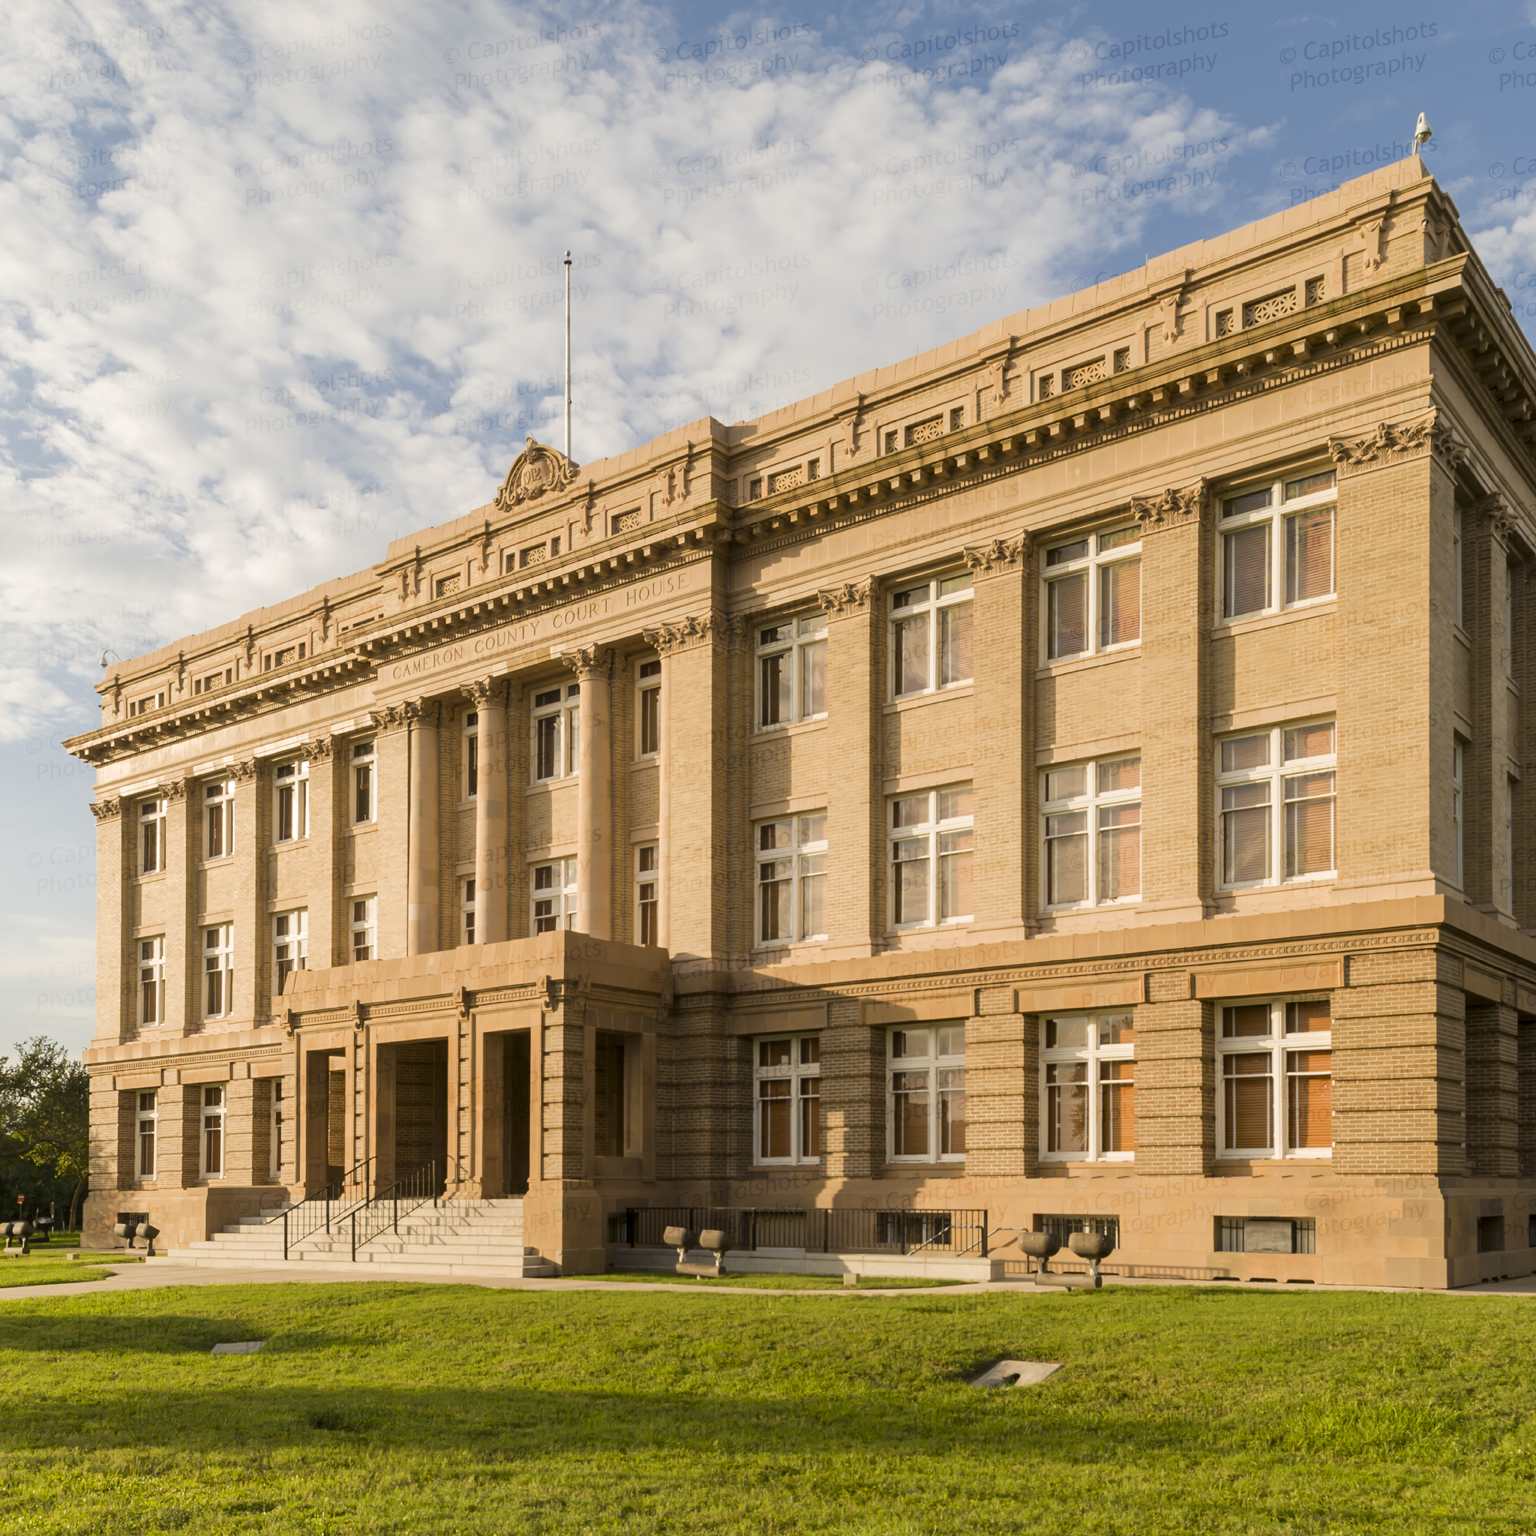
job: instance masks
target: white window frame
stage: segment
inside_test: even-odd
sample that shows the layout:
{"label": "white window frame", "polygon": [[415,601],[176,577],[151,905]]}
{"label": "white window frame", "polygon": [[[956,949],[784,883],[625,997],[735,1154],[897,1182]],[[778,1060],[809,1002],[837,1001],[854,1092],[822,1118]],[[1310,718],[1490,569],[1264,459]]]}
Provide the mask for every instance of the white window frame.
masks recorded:
{"label": "white window frame", "polygon": [[353,825],[368,825],[376,822],[378,813],[377,745],[375,737],[353,742],[351,746],[351,804],[349,808]]}
{"label": "white window frame", "polygon": [[575,855],[536,862],[531,866],[529,874],[530,908],[530,935],[544,932],[573,930],[577,910],[578,876],[578,861]]}
{"label": "white window frame", "polygon": [[[772,731],[826,716],[827,615],[823,612],[789,617],[776,624],[756,626],[755,688],[755,731]],[[807,677],[808,670],[819,669],[821,708],[807,707],[818,702]],[[769,669],[777,661],[778,691],[772,692],[768,685]]]}
{"label": "white window frame", "polygon": [[[167,801],[165,797],[156,795],[139,802],[139,826],[137,842],[140,875],[164,874],[167,867]],[[153,859],[151,861],[148,840],[152,834],[154,845]]]}
{"label": "white window frame", "polygon": [[478,798],[479,762],[479,726],[477,710],[468,710],[463,715],[461,729],[461,745],[460,802],[466,802]]}
{"label": "white window frame", "polygon": [[[1142,531],[1137,523],[1119,523],[1052,542],[1041,556],[1040,631],[1040,655],[1048,667],[1097,655],[1128,651],[1141,645],[1140,602],[1140,578],[1138,574],[1138,622],[1136,638],[1108,644],[1103,637],[1105,575],[1113,568],[1134,563],[1139,569],[1142,557]],[[1085,648],[1057,654],[1052,629],[1053,588],[1062,581],[1086,577],[1087,594]],[[1078,545],[1084,546],[1081,555],[1074,553]]]}
{"label": "white window frame", "polygon": [[[135,1178],[140,1181],[155,1180],[158,1148],[158,1099],[156,1090],[141,1090],[134,1093],[135,1139]],[[148,1156],[146,1160],[146,1136]]]}
{"label": "white window frame", "polygon": [[[580,683],[560,684],[535,691],[534,700],[554,694],[557,698],[540,706],[536,701],[531,713],[532,740],[530,754],[530,769],[534,783],[551,783],[577,776],[579,767],[580,719]],[[545,775],[540,773],[539,744],[541,722],[555,719],[554,741],[555,773]]]}
{"label": "white window frame", "polygon": [[[377,898],[374,894],[348,897],[351,919],[349,925],[349,952],[353,964],[362,963],[377,958],[376,926],[377,922]],[[359,955],[359,949],[367,949],[367,954]]]}
{"label": "white window frame", "polygon": [[[1331,1128],[1328,1148],[1290,1148],[1289,1143],[1289,1090],[1287,1052],[1301,1051],[1332,1051],[1331,1030],[1286,1032],[1287,1005],[1331,1000],[1325,993],[1242,999],[1224,999],[1215,1006],[1216,1156],[1221,1160],[1314,1160],[1333,1156]],[[1225,1062],[1229,1056],[1268,1055],[1272,1136],[1269,1148],[1227,1148],[1228,1095]],[[1270,1033],[1266,1036],[1225,1037],[1226,1009],[1262,1005],[1270,1009]],[[1330,1059],[1330,1082],[1334,1076]]]}
{"label": "white window frame", "polygon": [[[755,873],[753,904],[756,946],[778,948],[801,942],[825,939],[827,856],[827,810],[821,809],[758,822],[753,827]],[[763,893],[767,885],[777,886],[786,882],[790,885],[791,918],[789,935],[773,938],[765,936]],[[807,921],[805,906],[813,894],[819,895],[822,922],[820,931],[811,931],[814,925]]]}
{"label": "white window frame", "polygon": [[[220,1179],[224,1177],[227,1151],[227,1089],[221,1084],[211,1084],[203,1087],[200,1097],[200,1176],[204,1179]],[[218,1155],[212,1158],[209,1153],[215,1151]]]}
{"label": "white window frame", "polygon": [[[974,578],[969,571],[946,570],[927,578],[894,584],[886,598],[887,628],[887,697],[894,701],[941,693],[949,689],[971,686],[974,682]],[[926,619],[927,668],[923,686],[897,691],[899,661],[899,631],[902,624]],[[972,666],[967,674],[942,681],[943,654],[949,646],[944,634],[943,618],[960,607],[970,610]],[[913,596],[926,586],[926,598]],[[897,606],[902,597],[909,600]]]}
{"label": "white window frame", "polygon": [[[970,782],[886,797],[886,844],[885,867],[889,888],[886,901],[887,932],[901,932],[956,926],[974,921],[974,913],[938,914],[939,860],[968,854],[972,870],[972,902],[974,906],[974,787]],[[896,904],[899,892],[897,846],[926,838],[928,867],[926,913],[921,919],[896,919]],[[929,803],[925,822],[896,825],[897,805],[927,796]],[[970,809],[958,813],[944,797],[962,797]],[[959,834],[970,834],[963,846],[945,843]]]}
{"label": "white window frame", "polygon": [[[202,1017],[209,1019],[228,1017],[233,1011],[233,923],[205,924],[202,929],[202,969],[200,978]],[[220,1008],[216,1011],[209,1008],[209,981],[215,975],[219,976]]]}
{"label": "white window frame", "polygon": [[[1134,1010],[1127,1008],[1082,1013],[1074,1012],[1055,1014],[1040,1018],[1039,1155],[1042,1160],[1061,1162],[1134,1162],[1135,1151],[1105,1151],[1101,1064],[1136,1060]],[[1088,1097],[1088,1146],[1086,1150],[1049,1150],[1051,1140],[1049,1067],[1078,1063],[1085,1065],[1085,1086]],[[1054,1025],[1079,1023],[1085,1024],[1085,1046],[1047,1046]],[[1105,1038],[1119,1021],[1130,1020],[1131,1040],[1116,1043]]]}
{"label": "white window frame", "polygon": [[476,919],[477,910],[475,877],[473,875],[459,878],[459,945],[472,945],[476,943],[477,924]]}
{"label": "white window frame", "polygon": [[[1076,763],[1054,764],[1040,772],[1040,790],[1042,805],[1041,821],[1040,898],[1043,912],[1080,911],[1103,905],[1131,905],[1142,901],[1141,891],[1117,897],[1101,897],[1103,844],[1101,833],[1125,828],[1101,828],[1101,812],[1120,813],[1142,806],[1139,751]],[[1086,899],[1079,902],[1051,902],[1051,844],[1064,836],[1082,836],[1086,842]],[[1136,763],[1138,781],[1134,789],[1102,790],[1100,781],[1107,770]],[[1084,773],[1084,795],[1050,797],[1054,779],[1079,768]],[[1059,819],[1082,814],[1084,821],[1082,832],[1066,832]]]}
{"label": "white window frame", "polygon": [[[1316,469],[1295,473],[1244,488],[1222,498],[1214,535],[1217,581],[1218,625],[1237,623],[1277,613],[1300,610],[1337,599],[1337,471]],[[1323,506],[1334,507],[1330,553],[1332,582],[1329,592],[1289,601],[1286,595],[1290,580],[1287,552],[1286,524],[1289,518]],[[1229,614],[1231,601],[1227,563],[1228,537],[1267,523],[1271,529],[1266,545],[1266,603],[1262,608]],[[1267,506],[1229,514],[1228,509],[1244,498],[1267,492],[1270,501]],[[1288,491],[1319,477],[1332,477],[1329,485],[1288,497]]]}
{"label": "white window frame", "polygon": [[[661,703],[662,677],[662,664],[659,658],[645,658],[638,663],[636,671],[635,694],[635,729],[636,757],[639,761],[658,758],[661,750],[662,726]],[[655,712],[651,722],[654,732],[654,740],[647,742],[648,709]]]}
{"label": "white window frame", "polygon": [[[273,765],[273,845],[278,846],[307,839],[309,833],[309,761],[304,758],[289,758]],[[288,832],[284,836],[285,814],[285,796],[292,796],[287,816]]]}
{"label": "white window frame", "polygon": [[284,1125],[283,1108],[283,1078],[279,1076],[269,1079],[271,1086],[269,1106],[269,1177],[275,1180],[280,1177],[282,1164],[282,1138]]}
{"label": "white window frame", "polygon": [[1458,887],[1465,891],[1465,799],[1464,795],[1466,746],[1459,738],[1453,738],[1452,779],[1452,806],[1455,870],[1455,877]]}
{"label": "white window frame", "polygon": [[[820,1034],[754,1036],[752,1043],[753,1079],[753,1166],[817,1165],[824,1155],[824,1125],[821,1119],[820,1089],[821,1085]],[[765,1152],[767,1105],[781,1100],[766,1096],[764,1084],[788,1083],[789,1091],[784,1101],[789,1109],[790,1153],[786,1156],[773,1156]],[[775,1046],[783,1044],[788,1045],[787,1062],[766,1066],[765,1058]],[[805,1114],[813,1115],[816,1150],[807,1150]]]}
{"label": "white window frame", "polygon": [[[1217,889],[1225,893],[1334,880],[1337,875],[1337,724],[1331,716],[1230,733],[1215,741],[1216,767]],[[1286,877],[1285,781],[1324,772],[1334,773],[1333,869]],[[1262,781],[1269,784],[1269,841],[1265,879],[1238,882],[1226,880],[1226,814],[1223,791]],[[1320,725],[1334,726],[1334,752],[1311,758],[1284,759],[1286,733]],[[1265,735],[1269,737],[1268,763],[1260,768],[1222,772],[1222,748],[1228,743]]]}
{"label": "white window frame", "polygon": [[[165,935],[139,937],[135,940],[138,956],[138,1020],[140,1028],[160,1026],[166,1023]],[[146,1009],[146,1000],[152,1005]]]}
{"label": "white window frame", "polygon": [[[958,1092],[964,1106],[966,1062],[964,1044],[965,1021],[953,1021],[928,1025],[900,1026],[886,1030],[886,1154],[889,1163],[964,1163],[966,1151],[948,1152],[940,1151],[940,1124],[943,1095]],[[927,1152],[896,1152],[897,1117],[895,1079],[897,1074],[927,1073]],[[925,1054],[896,1054],[899,1041],[914,1044],[921,1037],[926,1037]],[[952,1049],[957,1035],[961,1046],[958,1052]],[[962,1140],[965,1117],[962,1107]]]}
{"label": "white window frame", "polygon": [[[235,804],[236,782],[233,778],[204,783],[202,827],[204,863],[232,858],[235,848]],[[220,852],[211,852],[216,826]]]}
{"label": "white window frame", "polygon": [[1503,840],[1505,857],[1504,872],[1499,884],[1499,906],[1504,913],[1513,914],[1513,894],[1515,879],[1515,827],[1518,781],[1512,774],[1506,774],[1503,813]]}
{"label": "white window frame", "polygon": [[635,846],[635,943],[644,946],[655,946],[660,944],[659,928],[661,877],[659,843],[648,843]]}
{"label": "white window frame", "polygon": [[284,993],[288,977],[294,972],[307,969],[307,909],[293,909],[273,915],[273,998],[280,997]]}

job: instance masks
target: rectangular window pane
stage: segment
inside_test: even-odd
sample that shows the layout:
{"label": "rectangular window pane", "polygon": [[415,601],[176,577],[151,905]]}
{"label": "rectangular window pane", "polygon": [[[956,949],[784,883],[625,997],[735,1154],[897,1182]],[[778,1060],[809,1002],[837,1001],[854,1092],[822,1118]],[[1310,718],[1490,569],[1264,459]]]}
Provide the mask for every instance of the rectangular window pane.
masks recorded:
{"label": "rectangular window pane", "polygon": [[940,686],[971,680],[973,676],[973,604],[965,603],[941,609],[939,614],[941,631]]}
{"label": "rectangular window pane", "polygon": [[1087,1063],[1048,1063],[1046,1067],[1047,1121],[1047,1150],[1051,1152],[1088,1152],[1087,1104],[1088,1100]]}
{"label": "rectangular window pane", "polygon": [[788,664],[790,658],[787,652],[760,658],[761,701],[760,724],[764,726],[787,722],[791,716],[790,679]]}
{"label": "rectangular window pane", "polygon": [[763,941],[782,940],[792,938],[792,860],[775,860],[759,866],[759,884],[760,936]]}
{"label": "rectangular window pane", "polygon": [[1124,899],[1140,895],[1141,808],[1139,804],[1102,807],[1099,812],[1098,875],[1098,900],[1103,901]]}
{"label": "rectangular window pane", "polygon": [[1323,1149],[1332,1146],[1331,1111],[1331,1052],[1287,1052],[1288,1143],[1291,1150]]}
{"label": "rectangular window pane", "polygon": [[355,820],[360,823],[369,822],[372,818],[372,766],[368,764],[359,764],[354,768],[355,780]]}
{"label": "rectangular window pane", "polygon": [[760,1157],[788,1159],[791,1155],[791,1082],[787,1079],[760,1082]]}
{"label": "rectangular window pane", "polygon": [[1271,524],[1265,522],[1224,535],[1224,616],[1235,617],[1264,611],[1269,605],[1269,571]]}
{"label": "rectangular window pane", "polygon": [[1310,999],[1286,1004],[1286,1033],[1326,1032],[1331,1030],[1331,1005],[1329,999]]}
{"label": "rectangular window pane", "polygon": [[1226,1056],[1223,1061],[1224,1074],[1225,1146],[1227,1150],[1265,1151],[1273,1146],[1271,1058],[1266,1054]]}
{"label": "rectangular window pane", "polygon": [[925,613],[919,616],[902,620],[895,625],[895,650],[896,666],[895,693],[899,695],[922,691],[928,687],[929,669],[929,616]]}
{"label": "rectangular window pane", "polygon": [[1068,564],[1087,557],[1089,548],[1087,539],[1083,539],[1051,549],[1047,552],[1046,559],[1047,568]]}
{"label": "rectangular window pane", "polygon": [[1335,748],[1335,727],[1333,722],[1322,722],[1284,730],[1284,762],[1299,761],[1333,755]]}
{"label": "rectangular window pane", "polygon": [[825,905],[825,890],[826,878],[824,873],[815,873],[801,877],[801,915],[800,938],[811,938],[824,936],[826,932]]}
{"label": "rectangular window pane", "polygon": [[900,840],[893,845],[893,923],[899,924],[928,921],[929,913],[929,878],[928,839]]}
{"label": "rectangular window pane", "polygon": [[1134,1061],[1107,1061],[1100,1063],[1100,1150],[1105,1153],[1126,1153],[1135,1151],[1134,1126]]}
{"label": "rectangular window pane", "polygon": [[1223,1038],[1267,1037],[1270,1032],[1270,1006],[1266,1004],[1247,1004],[1223,1008]]}
{"label": "rectangular window pane", "polygon": [[1082,766],[1047,771],[1046,779],[1046,802],[1053,802],[1078,798],[1086,794],[1086,769]]}
{"label": "rectangular window pane", "polygon": [[1073,812],[1046,817],[1047,901],[1050,905],[1077,903],[1087,901],[1087,813]]}
{"label": "rectangular window pane", "polygon": [[1264,783],[1234,787],[1222,791],[1223,881],[1229,885],[1267,879],[1269,875],[1270,826],[1269,785]]}
{"label": "rectangular window pane", "polygon": [[1131,642],[1140,638],[1141,571],[1139,559],[1100,568],[1100,585],[1099,644],[1106,647]]}
{"label": "rectangular window pane", "polygon": [[1270,487],[1265,489],[1251,492],[1229,499],[1224,504],[1222,516],[1227,518],[1269,507],[1272,493]]}
{"label": "rectangular window pane", "polygon": [[559,765],[559,716],[548,716],[536,720],[536,760],[535,775],[539,780],[557,777]]}
{"label": "rectangular window pane", "polygon": [[938,1072],[939,1094],[939,1155],[963,1155],[966,1149],[965,1142],[966,1102],[964,1069],[942,1069]]}
{"label": "rectangular window pane", "polygon": [[1285,779],[1285,870],[1287,878],[1331,871],[1334,866],[1333,849],[1334,827],[1334,773],[1326,772]]}
{"label": "rectangular window pane", "polygon": [[897,1072],[892,1074],[893,1103],[893,1152],[895,1156],[929,1156],[929,1074],[925,1071],[912,1072]]}
{"label": "rectangular window pane", "polygon": [[801,686],[800,713],[802,718],[809,718],[826,712],[826,662],[827,648],[825,640],[801,647]]}
{"label": "rectangular window pane", "polygon": [[1088,1043],[1088,1021],[1081,1018],[1047,1019],[1046,1024],[1046,1049],[1084,1049]]}
{"label": "rectangular window pane", "polygon": [[1054,659],[1082,654],[1088,647],[1088,572],[1080,572],[1048,583],[1048,657]]}
{"label": "rectangular window pane", "polygon": [[1140,773],[1141,761],[1139,757],[1098,764],[1097,772],[1098,794],[1103,795],[1139,789],[1141,784]]}
{"label": "rectangular window pane", "polygon": [[940,863],[939,876],[940,920],[971,916],[973,909],[972,889],[973,831],[964,831],[940,834]]}
{"label": "rectangular window pane", "polygon": [[1223,774],[1250,770],[1269,765],[1270,739],[1268,732],[1260,735],[1224,740],[1221,746],[1221,770]]}
{"label": "rectangular window pane", "polygon": [[1334,590],[1333,557],[1334,507],[1326,506],[1285,518],[1287,603],[1294,603],[1331,594]]}
{"label": "rectangular window pane", "polygon": [[821,1154],[821,1126],[819,1110],[819,1077],[807,1076],[799,1079],[800,1153],[802,1158],[818,1158]]}

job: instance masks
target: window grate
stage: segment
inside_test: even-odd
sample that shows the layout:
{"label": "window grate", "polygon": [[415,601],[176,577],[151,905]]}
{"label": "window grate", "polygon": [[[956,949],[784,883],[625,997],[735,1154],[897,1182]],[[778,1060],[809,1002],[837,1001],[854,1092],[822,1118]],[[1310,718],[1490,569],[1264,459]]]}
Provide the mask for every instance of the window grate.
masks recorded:
{"label": "window grate", "polygon": [[774,473],[769,480],[769,494],[775,494],[784,491],[794,489],[806,483],[806,473],[804,465]]}
{"label": "window grate", "polygon": [[935,416],[920,422],[907,426],[905,430],[905,443],[908,447],[938,440],[944,433],[943,416]]}
{"label": "window grate", "polygon": [[456,573],[438,579],[436,583],[436,596],[440,598],[458,593],[462,587],[462,574]]}
{"label": "window grate", "polygon": [[1296,287],[1292,286],[1282,291],[1243,306],[1243,328],[1261,325],[1295,312],[1298,307]]}
{"label": "window grate", "polygon": [[1071,390],[1102,381],[1107,376],[1106,360],[1102,357],[1065,370],[1064,377],[1064,389]]}
{"label": "window grate", "polygon": [[545,562],[549,556],[548,544],[541,543],[521,549],[519,556],[519,566],[525,568]]}
{"label": "window grate", "polygon": [[1310,307],[1325,301],[1326,296],[1326,277],[1318,276],[1307,280],[1305,287],[1305,306]]}
{"label": "window grate", "polygon": [[614,517],[612,530],[614,534],[623,534],[641,527],[642,517],[639,509],[631,511]]}

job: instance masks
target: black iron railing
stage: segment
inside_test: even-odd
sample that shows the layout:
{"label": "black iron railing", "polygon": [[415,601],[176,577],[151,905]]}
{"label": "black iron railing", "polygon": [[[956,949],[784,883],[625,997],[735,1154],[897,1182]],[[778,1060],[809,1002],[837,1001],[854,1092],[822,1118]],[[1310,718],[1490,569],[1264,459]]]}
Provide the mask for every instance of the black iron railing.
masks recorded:
{"label": "black iron railing", "polygon": [[359,1249],[386,1231],[398,1234],[400,1220],[430,1201],[437,1209],[444,1188],[443,1175],[446,1165],[444,1160],[434,1159],[411,1172],[351,1211],[345,1222],[350,1230],[352,1259],[355,1263]]}
{"label": "black iron railing", "polygon": [[333,1227],[361,1202],[366,1202],[370,1171],[375,1158],[371,1157],[345,1171],[342,1175],[302,1201],[269,1218],[266,1224],[274,1224],[280,1220],[283,1228],[283,1257],[286,1262],[293,1247],[322,1229],[329,1235]]}
{"label": "black iron railing", "polygon": [[909,1255],[920,1251],[957,1256],[974,1252],[987,1257],[989,1233],[986,1210],[931,1210],[889,1211],[854,1209],[775,1209],[692,1207],[630,1208],[624,1213],[622,1241],[631,1247],[664,1246],[663,1232],[668,1227],[723,1231],[734,1249],[790,1248],[813,1252],[861,1252]]}

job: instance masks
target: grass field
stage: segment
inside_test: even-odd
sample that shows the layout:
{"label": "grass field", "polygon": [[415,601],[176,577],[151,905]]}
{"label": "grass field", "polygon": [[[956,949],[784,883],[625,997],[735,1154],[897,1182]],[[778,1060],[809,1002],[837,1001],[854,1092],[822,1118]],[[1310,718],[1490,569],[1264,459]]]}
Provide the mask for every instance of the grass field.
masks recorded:
{"label": "grass field", "polygon": [[[613,1271],[583,1278],[635,1283],[659,1283],[685,1285],[701,1288],[840,1291],[844,1285],[840,1277],[769,1273],[728,1273],[719,1277],[697,1278],[666,1271],[635,1270],[631,1271]],[[861,1288],[867,1290],[893,1290],[942,1288],[964,1283],[960,1281],[914,1277],[879,1277],[862,1280]]]}
{"label": "grass field", "polygon": [[[711,1533],[865,1532],[1302,1533],[1530,1533],[1536,1526],[1536,1302],[1514,1299],[1115,1288],[1095,1292],[816,1297],[789,1293],[523,1292],[373,1283],[186,1288],[12,1301],[0,1308],[0,1503],[7,1531]],[[966,1378],[999,1356],[1062,1361],[1065,1368],[1039,1387],[978,1391]],[[210,1357],[215,1342],[269,1339],[256,1356]]]}
{"label": "grass field", "polygon": [[109,1270],[89,1266],[83,1261],[70,1262],[66,1254],[79,1249],[79,1234],[55,1234],[48,1244],[34,1246],[28,1255],[11,1254],[0,1260],[0,1288],[80,1282],[108,1278]]}

